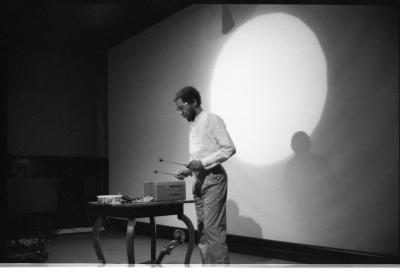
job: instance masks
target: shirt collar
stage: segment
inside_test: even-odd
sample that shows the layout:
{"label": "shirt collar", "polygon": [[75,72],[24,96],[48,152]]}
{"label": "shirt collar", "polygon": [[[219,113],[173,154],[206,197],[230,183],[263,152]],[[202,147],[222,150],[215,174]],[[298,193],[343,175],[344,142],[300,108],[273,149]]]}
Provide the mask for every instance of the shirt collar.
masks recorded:
{"label": "shirt collar", "polygon": [[191,123],[192,126],[194,126],[201,118],[204,114],[202,114],[206,112],[203,110],[195,117],[195,118]]}

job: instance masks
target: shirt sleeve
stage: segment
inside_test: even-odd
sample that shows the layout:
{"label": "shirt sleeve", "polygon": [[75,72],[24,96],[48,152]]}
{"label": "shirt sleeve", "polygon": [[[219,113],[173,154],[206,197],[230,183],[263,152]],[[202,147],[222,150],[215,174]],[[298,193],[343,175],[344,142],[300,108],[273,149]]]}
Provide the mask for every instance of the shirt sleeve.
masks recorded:
{"label": "shirt sleeve", "polygon": [[226,128],[224,121],[219,116],[215,116],[212,122],[211,127],[211,133],[215,139],[218,147],[216,151],[205,157],[200,160],[205,168],[221,163],[225,161],[229,158],[236,153],[236,149],[232,140]]}

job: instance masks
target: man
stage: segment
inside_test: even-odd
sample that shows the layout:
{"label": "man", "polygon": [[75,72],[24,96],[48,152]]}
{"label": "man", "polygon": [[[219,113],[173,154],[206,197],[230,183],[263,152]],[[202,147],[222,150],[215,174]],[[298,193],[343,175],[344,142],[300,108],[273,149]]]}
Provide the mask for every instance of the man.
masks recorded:
{"label": "man", "polygon": [[195,177],[193,188],[199,236],[199,247],[203,263],[209,264],[222,263],[229,263],[228,251],[226,243],[226,209],[227,187],[227,174],[221,164],[233,155],[236,151],[235,147],[227,131],[223,120],[218,116],[202,110],[201,105],[201,98],[199,92],[193,87],[185,87],[178,92],[174,99],[179,114],[191,123],[190,137],[189,139],[190,161],[186,166],[188,168],[178,171],[176,178],[181,180],[194,173]]}

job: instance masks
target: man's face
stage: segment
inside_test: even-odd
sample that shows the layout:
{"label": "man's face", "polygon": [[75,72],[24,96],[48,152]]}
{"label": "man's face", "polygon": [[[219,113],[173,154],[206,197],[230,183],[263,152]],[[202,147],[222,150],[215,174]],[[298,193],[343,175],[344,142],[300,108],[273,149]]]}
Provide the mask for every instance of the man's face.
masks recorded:
{"label": "man's face", "polygon": [[190,122],[195,120],[196,114],[194,107],[190,104],[186,102],[183,102],[182,99],[179,98],[175,103],[177,108],[176,109],[179,114]]}

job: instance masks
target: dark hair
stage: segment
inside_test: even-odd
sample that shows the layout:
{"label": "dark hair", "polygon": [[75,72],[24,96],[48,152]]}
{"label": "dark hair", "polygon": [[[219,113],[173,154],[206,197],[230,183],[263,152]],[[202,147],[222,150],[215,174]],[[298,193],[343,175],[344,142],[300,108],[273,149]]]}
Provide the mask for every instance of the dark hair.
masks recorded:
{"label": "dark hair", "polygon": [[197,106],[200,106],[201,104],[201,98],[200,94],[195,88],[191,86],[188,86],[181,89],[181,90],[177,92],[174,98],[174,102],[175,102],[179,99],[180,99],[184,102],[191,103],[195,100],[197,101]]}

